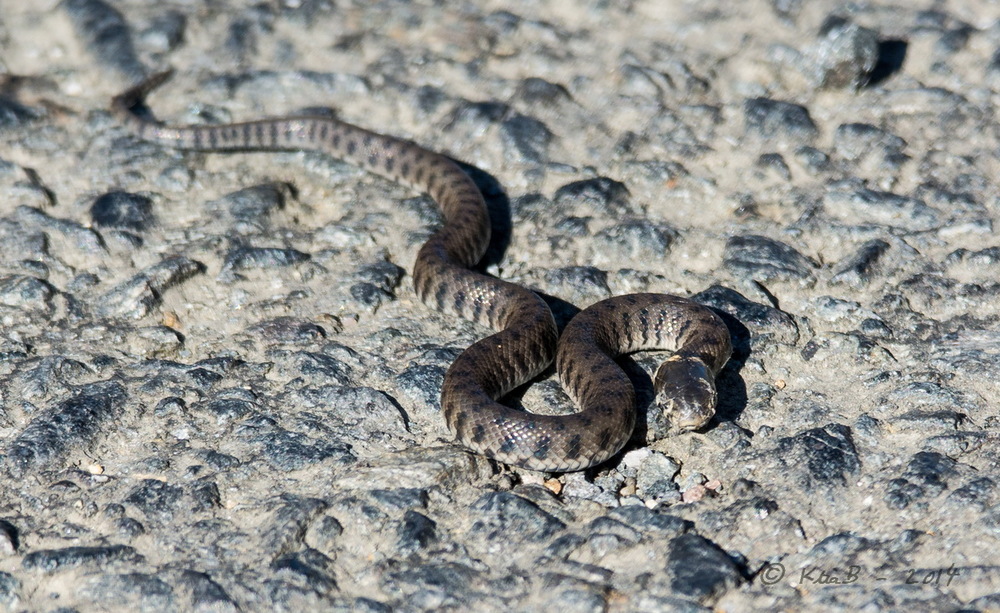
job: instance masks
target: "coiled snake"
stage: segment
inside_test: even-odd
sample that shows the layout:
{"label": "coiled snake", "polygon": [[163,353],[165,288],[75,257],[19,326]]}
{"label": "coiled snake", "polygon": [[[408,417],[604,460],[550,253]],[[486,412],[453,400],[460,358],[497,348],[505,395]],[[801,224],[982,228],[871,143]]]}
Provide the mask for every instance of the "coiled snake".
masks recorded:
{"label": "coiled snake", "polygon": [[[506,463],[543,471],[574,471],[596,465],[616,454],[630,438],[637,418],[634,386],[613,359],[619,355],[646,349],[665,349],[675,353],[660,366],[654,378],[655,401],[670,413],[673,428],[682,431],[701,427],[714,415],[716,400],[714,377],[731,356],[731,342],[727,328],[712,311],[687,299],[661,294],[633,294],[603,300],[582,311],[567,325],[560,340],[550,308],[537,294],[523,287],[469,270],[482,258],[490,240],[491,228],[485,201],[473,181],[450,159],[408,141],[375,133],[332,118],[299,116],[221,125],[167,126],[140,118],[134,111],[148,93],[170,77],[165,71],[113,98],[112,111],[138,138],[177,148],[209,151],[310,149],[322,151],[430,195],[442,209],[444,223],[419,250],[412,274],[417,297],[432,308],[489,326],[498,332],[471,345],[454,361],[444,377],[441,404],[446,423],[458,441],[473,450]],[[569,415],[539,415],[509,408],[497,399],[540,374],[555,358],[562,384],[581,410]]]}

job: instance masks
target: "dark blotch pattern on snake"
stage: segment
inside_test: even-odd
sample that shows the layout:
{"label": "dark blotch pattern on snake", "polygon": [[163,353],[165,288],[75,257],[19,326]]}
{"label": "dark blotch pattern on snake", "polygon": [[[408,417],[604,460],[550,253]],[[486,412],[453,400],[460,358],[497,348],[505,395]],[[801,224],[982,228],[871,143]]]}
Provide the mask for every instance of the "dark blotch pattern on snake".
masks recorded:
{"label": "dark blotch pattern on snake", "polygon": [[[139,118],[134,112],[147,93],[168,79],[170,72],[157,75],[112,99],[112,110],[139,138],[177,148],[210,151],[289,150],[310,149],[324,152],[430,195],[442,209],[444,223],[419,250],[412,275],[417,296],[430,307],[489,326],[498,332],[475,343],[458,356],[445,375],[441,400],[445,420],[458,441],[471,449],[506,463],[544,471],[575,471],[601,463],[617,453],[631,437],[636,417],[634,386],[613,357],[647,348],[675,351],[655,375],[656,401],[669,411],[676,430],[701,428],[714,414],[716,399],[714,378],[732,353],[728,330],[712,311],[688,300],[663,294],[634,294],[604,300],[579,313],[566,328],[560,340],[550,309],[540,297],[526,288],[469,270],[481,259],[489,243],[491,227],[484,199],[474,183],[452,160],[407,141],[375,133],[332,118],[300,116],[222,125],[166,126]],[[540,374],[555,358],[563,386],[581,409],[577,413],[557,416],[533,414],[501,405],[497,399]]]}

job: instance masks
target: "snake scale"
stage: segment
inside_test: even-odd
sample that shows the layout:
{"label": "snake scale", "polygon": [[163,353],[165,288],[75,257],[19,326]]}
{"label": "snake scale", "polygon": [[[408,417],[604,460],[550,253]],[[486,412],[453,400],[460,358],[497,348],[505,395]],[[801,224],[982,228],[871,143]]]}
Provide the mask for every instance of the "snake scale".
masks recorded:
{"label": "snake scale", "polygon": [[[442,210],[444,223],[418,251],[412,274],[416,293],[422,302],[439,311],[492,327],[495,333],[472,344],[457,357],[445,374],[441,397],[442,413],[453,436],[468,448],[502,462],[540,471],[576,471],[601,463],[616,454],[631,437],[637,416],[634,386],[615,360],[618,355],[651,348],[675,352],[658,369],[654,379],[655,400],[671,415],[671,426],[681,432],[702,427],[715,413],[716,395],[714,378],[731,356],[731,340],[725,324],[710,310],[689,300],[664,294],[634,294],[605,299],[580,312],[566,327],[560,339],[549,305],[530,289],[473,271],[490,243],[491,227],[486,204],[476,185],[452,160],[405,140],[383,135],[329,117],[293,116],[231,124],[183,126],[163,125],[135,114],[147,94],[169,78],[170,71],[158,74],[113,98],[112,111],[138,138],[175,148],[208,151],[318,150],[430,195]],[[542,373],[554,360],[564,388],[581,410],[569,415],[539,415],[504,406],[497,399]]]}

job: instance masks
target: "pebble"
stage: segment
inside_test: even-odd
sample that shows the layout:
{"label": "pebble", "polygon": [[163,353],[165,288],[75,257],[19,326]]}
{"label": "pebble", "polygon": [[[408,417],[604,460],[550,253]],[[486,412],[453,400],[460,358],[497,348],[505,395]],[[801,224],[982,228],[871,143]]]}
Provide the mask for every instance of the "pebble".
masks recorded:
{"label": "pebble", "polygon": [[853,253],[834,265],[834,273],[830,280],[835,283],[842,283],[856,287],[860,287],[870,282],[877,272],[876,267],[884,254],[892,247],[887,241],[880,239],[871,239],[863,244]]}
{"label": "pebble", "polygon": [[229,595],[224,588],[215,581],[207,574],[193,570],[185,569],[180,572],[177,581],[178,586],[182,588],[190,594],[190,606],[195,609],[216,610],[226,612],[234,612],[240,610],[239,606]]}
{"label": "pebble", "polygon": [[832,488],[848,486],[850,477],[857,474],[861,467],[861,461],[853,440],[850,428],[839,424],[829,424],[823,427],[806,430],[794,436],[779,439],[775,452],[790,472],[790,476],[798,486],[813,488]]}
{"label": "pebble", "polygon": [[17,529],[11,522],[4,520],[0,520],[0,556],[10,556],[16,554],[20,546],[20,537]]}
{"label": "pebble", "polygon": [[517,114],[504,120],[501,124],[500,129],[501,137],[507,149],[517,152],[520,158],[530,163],[542,163],[548,160],[548,149],[553,137],[552,133],[543,122],[531,117]]}
{"label": "pebble", "polygon": [[816,79],[820,87],[829,88],[858,88],[867,84],[878,62],[880,53],[878,33],[868,28],[862,27],[842,17],[830,16],[825,20],[820,29],[821,39],[813,50],[816,66]]}
{"label": "pebble", "polygon": [[522,80],[518,87],[515,95],[528,105],[536,105],[548,107],[557,107],[572,100],[572,96],[564,86],[538,77],[529,77]]}
{"label": "pebble", "polygon": [[125,388],[117,382],[90,383],[77,390],[76,394],[37,416],[7,445],[5,459],[9,469],[19,476],[27,471],[43,469],[64,457],[74,449],[89,444],[102,432],[105,425],[119,416],[124,409],[124,404],[128,398]]}
{"label": "pebble", "polygon": [[471,531],[479,537],[491,541],[505,541],[511,533],[527,540],[536,540],[547,539],[566,527],[564,523],[540,508],[534,503],[526,499],[507,492],[493,492],[482,495],[471,507],[478,512],[478,517],[472,525]]}
{"label": "pebble", "polygon": [[734,236],[727,241],[722,263],[735,274],[759,281],[781,280],[786,281],[799,281],[810,284],[815,280],[814,270],[818,265],[787,244],[759,235]]}
{"label": "pebble", "polygon": [[680,470],[678,463],[668,456],[655,452],[641,461],[637,468],[636,483],[638,497],[646,500],[673,501],[678,498],[677,494],[678,486],[673,480]]}
{"label": "pebble", "polygon": [[709,602],[726,591],[743,583],[745,570],[740,568],[722,549],[704,537],[693,534],[682,534],[671,541],[665,569],[671,577],[671,589],[681,595],[699,602]]}
{"label": "pebble", "polygon": [[[625,220],[602,230],[594,236],[595,263],[599,264],[610,261],[625,262],[643,261],[653,258],[661,258],[670,252],[671,246],[681,233],[668,224],[658,224],[640,220]],[[607,254],[614,254],[610,258]]]}
{"label": "pebble", "polygon": [[145,269],[131,278],[121,283],[104,294],[97,306],[98,313],[106,317],[120,317],[128,319],[139,319],[147,315],[162,303],[164,293],[169,289],[203,272],[205,267],[200,263],[181,256],[173,256]]}
{"label": "pebble", "polygon": [[240,245],[232,248],[226,255],[222,272],[231,274],[236,271],[255,270],[265,270],[290,266],[310,260],[311,255],[291,248],[261,247],[255,247]]}
{"label": "pebble", "polygon": [[756,166],[763,171],[770,171],[779,178],[787,181],[791,181],[791,171],[783,157],[779,154],[775,153],[763,154],[757,158]]}
{"label": "pebble", "polygon": [[[277,343],[308,344],[319,342],[328,336],[326,330],[321,326],[309,321],[304,321],[290,317],[281,317],[256,323],[245,331],[250,335]],[[332,331],[340,332],[339,327]]]}
{"label": "pebble", "polygon": [[571,299],[576,303],[592,303],[611,295],[607,273],[592,266],[574,266],[570,267],[553,269],[547,272],[545,280],[547,286],[553,288],[552,292]]}
{"label": "pebble", "polygon": [[436,522],[416,511],[408,510],[397,530],[397,550],[405,554],[411,554],[427,548],[438,541],[437,528]]}
{"label": "pebble", "polygon": [[907,143],[898,136],[869,124],[859,123],[849,123],[838,126],[834,133],[834,150],[838,156],[853,162],[877,153],[884,159],[888,160],[900,156]]}
{"label": "pebble", "polygon": [[764,98],[754,98],[746,101],[743,108],[746,133],[758,135],[766,139],[801,141],[810,142],[817,136],[818,130],[809,113],[805,107],[788,102]]}
{"label": "pebble", "polygon": [[935,228],[941,224],[940,211],[915,198],[853,185],[833,185],[824,198],[825,210],[837,219],[849,218],[914,231],[925,231]]}
{"label": "pebble", "polygon": [[59,5],[68,15],[77,35],[99,63],[119,73],[126,81],[136,82],[143,78],[146,72],[136,53],[132,43],[132,31],[122,14],[115,8],[102,0],[67,0]]}
{"label": "pebble", "polygon": [[630,192],[623,183],[606,177],[598,177],[570,183],[558,188],[555,193],[553,199],[556,205],[560,207],[582,209],[592,213],[596,213],[615,217],[635,213],[630,198]]}
{"label": "pebble", "polygon": [[813,174],[819,174],[829,169],[830,165],[830,156],[824,152],[814,147],[807,146],[803,146],[795,149],[795,159]]}
{"label": "pebble", "polygon": [[69,247],[74,247],[84,252],[92,254],[103,253],[106,249],[103,239],[93,230],[71,220],[52,217],[42,210],[32,207],[21,205],[16,208],[13,218],[23,225],[27,225],[41,228],[45,231],[51,231],[64,241],[56,242],[57,253]]}
{"label": "pebble", "polygon": [[154,479],[145,479],[124,499],[125,503],[133,507],[140,512],[148,519],[163,521],[170,521],[180,509],[179,507],[183,493],[182,488]]}
{"label": "pebble", "polygon": [[13,275],[0,278],[0,304],[25,310],[36,312],[48,317],[54,314],[56,307],[54,300],[58,294],[56,289],[43,279],[22,275]]}
{"label": "pebble", "polygon": [[50,573],[81,567],[94,567],[99,568],[110,563],[120,561],[138,561],[142,559],[133,547],[120,545],[111,545],[107,546],[73,546],[60,549],[42,550],[35,550],[27,554],[22,558],[21,565],[25,570],[35,570]]}
{"label": "pebble", "polygon": [[111,191],[95,198],[90,209],[91,219],[95,225],[102,227],[123,229],[140,232],[147,230],[155,223],[155,217],[153,211],[153,201],[144,195],[118,191]]}
{"label": "pebble", "polygon": [[244,188],[226,195],[218,201],[236,221],[266,224],[271,216],[285,208],[287,201],[295,198],[295,189],[291,184],[280,182],[270,182]]}

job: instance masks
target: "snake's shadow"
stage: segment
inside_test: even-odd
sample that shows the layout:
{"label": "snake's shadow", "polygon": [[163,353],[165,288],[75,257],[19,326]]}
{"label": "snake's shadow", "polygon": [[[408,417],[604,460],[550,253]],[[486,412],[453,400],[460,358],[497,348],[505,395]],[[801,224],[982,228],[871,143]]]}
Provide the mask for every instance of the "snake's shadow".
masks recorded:
{"label": "snake's shadow", "polygon": [[[719,397],[716,413],[707,428],[711,429],[723,422],[734,422],[746,408],[748,401],[748,396],[745,382],[740,373],[751,352],[751,333],[741,321],[732,315],[720,309],[706,305],[721,318],[723,322],[728,328],[733,345],[733,353],[723,370],[717,375],[716,384]],[[698,295],[692,297],[697,301]],[[746,433],[752,437],[751,432]]]}
{"label": "snake's shadow", "polygon": [[[716,414],[703,431],[710,431],[723,422],[731,422],[741,414],[747,405],[746,385],[739,373],[750,353],[750,333],[740,321],[728,313],[709,306],[726,324],[733,342],[733,356],[717,377],[716,382],[719,399]],[[479,188],[487,205],[492,226],[491,243],[477,268],[481,270],[493,264],[499,264],[512,239],[512,215],[510,199],[497,179],[485,171],[474,166],[454,160]],[[650,359],[622,356],[617,361],[629,377],[636,391],[637,405],[637,424],[632,439],[619,455],[634,448],[647,445],[647,411],[654,398],[652,375],[660,359]],[[560,335],[568,323],[581,309],[557,297],[537,292],[552,310]],[[516,408],[524,409],[521,403],[524,394],[535,381],[549,377],[555,372],[554,365],[550,365],[539,377],[506,395],[503,403]]]}
{"label": "snake's shadow", "polygon": [[498,264],[502,261],[503,256],[510,244],[512,235],[512,215],[509,197],[498,180],[488,173],[476,167],[458,160],[453,160],[473,181],[482,194],[486,203],[491,223],[491,238],[490,243],[484,256],[475,268],[481,270],[492,264]]}

